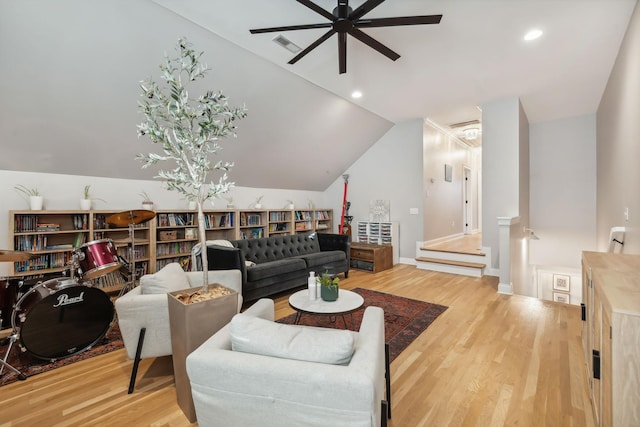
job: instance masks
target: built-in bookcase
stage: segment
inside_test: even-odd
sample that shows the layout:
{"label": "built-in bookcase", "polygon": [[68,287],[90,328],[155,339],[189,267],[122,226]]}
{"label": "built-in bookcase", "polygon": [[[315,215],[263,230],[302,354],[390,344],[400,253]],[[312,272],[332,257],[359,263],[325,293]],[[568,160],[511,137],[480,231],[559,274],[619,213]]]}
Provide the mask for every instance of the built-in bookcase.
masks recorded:
{"label": "built-in bookcase", "polygon": [[[75,249],[85,245],[90,246],[107,239],[112,241],[118,255],[123,261],[123,269],[93,279],[93,285],[102,287],[109,292],[119,290],[125,282],[129,263],[135,259],[136,276],[155,272],[171,262],[179,262],[186,270],[190,268],[190,256],[193,246],[199,241],[197,212],[188,210],[159,210],[153,219],[133,226],[133,246],[129,227],[115,227],[107,223],[108,216],[122,211],[105,210],[15,211],[9,212],[9,238],[11,250],[31,252],[38,256],[34,260],[11,263],[10,275],[14,277],[70,273],[71,258]],[[291,210],[287,209],[241,210],[205,210],[206,240],[229,240],[257,238],[273,235],[319,232],[333,232],[333,210],[326,209]]]}

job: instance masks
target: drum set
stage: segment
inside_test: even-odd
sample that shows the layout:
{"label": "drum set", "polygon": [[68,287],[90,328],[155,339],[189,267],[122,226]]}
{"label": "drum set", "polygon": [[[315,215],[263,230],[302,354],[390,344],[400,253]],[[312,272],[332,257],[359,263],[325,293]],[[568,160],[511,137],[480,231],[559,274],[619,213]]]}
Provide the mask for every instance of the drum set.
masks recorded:
{"label": "drum set", "polygon": [[[12,331],[8,338],[9,344],[4,357],[0,362],[0,376],[5,367],[16,374],[21,381],[27,377],[7,362],[14,343],[18,342],[20,349],[37,358],[53,361],[81,353],[91,348],[106,335],[117,321],[113,303],[108,295],[98,287],[94,287],[94,280],[109,273],[127,271],[124,260],[119,257],[112,239],[102,239],[89,242],[73,250],[63,276],[43,281],[18,281],[11,279],[0,280],[0,330],[6,320],[10,319]],[[134,226],[148,221],[155,217],[155,213],[147,210],[132,210],[114,214],[106,218],[107,225],[118,227],[129,227],[128,243],[130,251],[127,280],[119,293],[119,297],[135,286],[135,239]],[[27,252],[0,250],[0,262],[21,262],[36,258],[40,255]]]}

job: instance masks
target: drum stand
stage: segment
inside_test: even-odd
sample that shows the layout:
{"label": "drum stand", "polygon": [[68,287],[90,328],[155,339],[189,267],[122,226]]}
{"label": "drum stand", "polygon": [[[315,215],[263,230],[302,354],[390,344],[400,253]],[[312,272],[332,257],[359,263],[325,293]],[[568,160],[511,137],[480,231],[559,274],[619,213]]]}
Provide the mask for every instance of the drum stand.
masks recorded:
{"label": "drum stand", "polygon": [[134,223],[129,223],[128,228],[130,241],[129,246],[129,272],[128,279],[120,291],[118,297],[121,297],[131,289],[135,287],[136,272],[135,269],[135,234]]}
{"label": "drum stand", "polygon": [[7,362],[8,357],[11,351],[13,345],[17,340],[18,336],[15,329],[9,338],[9,345],[6,352],[4,359],[0,360],[0,376],[5,366],[6,366],[8,370],[12,371],[17,375],[19,380],[26,380],[27,377],[23,374],[16,368],[11,365]]}

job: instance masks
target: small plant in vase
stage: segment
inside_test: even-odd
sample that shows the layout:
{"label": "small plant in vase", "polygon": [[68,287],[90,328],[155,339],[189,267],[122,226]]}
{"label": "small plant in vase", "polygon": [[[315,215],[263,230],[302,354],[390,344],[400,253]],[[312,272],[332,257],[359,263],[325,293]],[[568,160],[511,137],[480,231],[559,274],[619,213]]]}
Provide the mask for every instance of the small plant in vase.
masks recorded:
{"label": "small plant in vase", "polygon": [[42,210],[43,206],[43,198],[37,188],[29,188],[23,185],[18,184],[14,187],[17,191],[27,196],[29,200],[30,208],[32,210]]}
{"label": "small plant in vase", "polygon": [[255,209],[261,209],[262,207],[261,200],[263,199],[264,195],[261,195],[257,197],[253,205]]}
{"label": "small plant in vase", "polygon": [[294,204],[293,200],[287,200],[287,203],[286,208],[289,209],[293,210],[294,208]]}
{"label": "small plant in vase", "polygon": [[231,195],[225,197],[223,198],[227,201],[227,205],[226,208],[229,209],[233,209],[235,208],[233,196],[229,196]]}
{"label": "small plant in vase", "polygon": [[324,273],[317,277],[317,281],[321,288],[321,296],[322,300],[327,301],[333,301],[337,300],[339,293],[339,277],[331,275],[326,271]]}
{"label": "small plant in vase", "polygon": [[142,203],[142,208],[148,210],[153,210],[154,208],[154,203],[148,194],[144,191],[141,191],[143,192],[139,193],[142,198],[143,198]]}
{"label": "small plant in vase", "polygon": [[104,202],[104,200],[99,198],[95,198],[91,197],[90,190],[90,185],[86,185],[83,189],[83,196],[80,200],[80,206],[82,210],[90,210],[92,206],[92,202],[95,200],[99,200]]}

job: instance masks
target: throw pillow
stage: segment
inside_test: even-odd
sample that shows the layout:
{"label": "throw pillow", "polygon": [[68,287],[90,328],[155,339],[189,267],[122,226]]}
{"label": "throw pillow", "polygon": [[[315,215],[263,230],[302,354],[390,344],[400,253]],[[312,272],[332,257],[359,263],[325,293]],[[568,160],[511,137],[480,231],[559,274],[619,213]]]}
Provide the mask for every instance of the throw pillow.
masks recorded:
{"label": "throw pillow", "polygon": [[170,263],[156,273],[144,275],[140,278],[141,294],[164,294],[170,292],[186,289],[190,287],[189,281],[185,272],[178,263]]}
{"label": "throw pillow", "polygon": [[353,355],[355,343],[354,336],[350,331],[342,330],[302,327],[303,326],[281,324],[242,313],[234,316],[230,323],[232,350],[237,351],[275,357],[330,364],[347,364]]}

